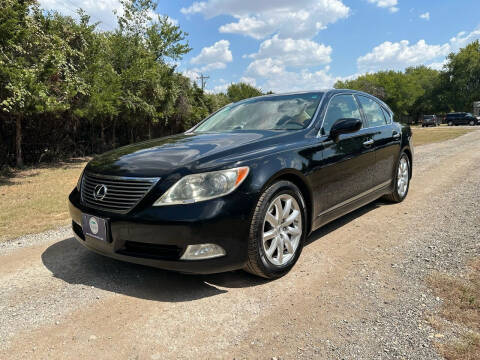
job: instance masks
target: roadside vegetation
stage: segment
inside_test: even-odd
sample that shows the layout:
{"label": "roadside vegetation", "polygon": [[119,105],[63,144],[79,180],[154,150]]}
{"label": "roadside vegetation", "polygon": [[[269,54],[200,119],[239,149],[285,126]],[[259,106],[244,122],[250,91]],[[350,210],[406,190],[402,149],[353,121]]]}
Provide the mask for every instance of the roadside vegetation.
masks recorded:
{"label": "roadside vegetation", "polygon": [[477,128],[457,127],[449,127],[445,126],[435,127],[431,127],[425,128],[412,126],[413,140],[414,146],[418,146],[449,140],[466,134],[472,131],[477,130]]}
{"label": "roadside vegetation", "polygon": [[[213,94],[207,92],[177,70],[177,65],[191,49],[188,42],[188,34],[166,16],[153,15],[156,4],[154,0],[121,0],[125,11],[118,18],[118,25],[114,30],[104,31],[81,10],[77,19],[41,9],[37,0],[0,0],[0,124],[0,171],[8,167],[22,168],[24,164],[30,165],[95,154],[126,144],[183,131],[227,103],[262,94],[270,89],[261,90],[245,83],[231,84],[225,93]],[[336,87],[363,90],[379,97],[392,107],[399,121],[415,121],[420,115],[453,111],[471,111],[473,101],[480,100],[480,45],[477,40],[456,53],[450,54],[443,69],[439,71],[420,66],[400,71],[384,71],[362,75],[355,79],[336,83]]]}
{"label": "roadside vegetation", "polygon": [[433,319],[430,323],[439,331],[443,331],[445,326],[445,322],[452,323],[459,328],[457,336],[457,340],[438,344],[437,346],[443,356],[448,360],[469,360],[480,359],[480,258],[476,258],[470,265],[467,273],[465,277],[454,276],[438,273],[434,274],[428,279],[428,283],[436,295],[440,297],[443,301],[443,305],[438,315],[441,319]]}
{"label": "roadside vegetation", "polygon": [[39,166],[21,170],[16,170],[7,177],[0,177],[0,242],[27,234],[40,232],[55,228],[69,223],[70,219],[67,206],[67,197],[76,184],[87,159],[78,159],[65,162],[61,162],[53,166]]}

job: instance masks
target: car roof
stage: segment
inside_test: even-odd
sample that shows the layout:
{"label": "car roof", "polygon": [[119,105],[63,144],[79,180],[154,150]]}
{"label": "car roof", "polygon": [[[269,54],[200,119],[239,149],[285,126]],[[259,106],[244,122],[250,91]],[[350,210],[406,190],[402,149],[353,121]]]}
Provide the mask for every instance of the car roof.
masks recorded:
{"label": "car roof", "polygon": [[245,99],[246,100],[254,99],[259,98],[266,97],[285,96],[290,95],[313,94],[317,94],[322,93],[326,95],[329,94],[335,94],[347,92],[371,97],[375,99],[383,105],[387,109],[392,113],[394,113],[387,104],[377,97],[368,93],[361,91],[350,89],[343,89],[328,88],[324,89],[316,90],[301,91],[289,92],[273,94],[269,94],[258,96],[253,98]]}

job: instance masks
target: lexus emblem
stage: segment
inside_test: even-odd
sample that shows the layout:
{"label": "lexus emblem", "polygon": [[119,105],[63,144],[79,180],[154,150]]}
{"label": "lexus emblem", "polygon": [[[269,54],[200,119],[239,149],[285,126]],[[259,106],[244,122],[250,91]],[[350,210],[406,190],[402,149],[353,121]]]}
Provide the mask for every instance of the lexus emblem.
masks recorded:
{"label": "lexus emblem", "polygon": [[107,190],[108,190],[106,186],[102,184],[100,184],[95,187],[93,192],[93,196],[95,200],[103,200],[107,194]]}

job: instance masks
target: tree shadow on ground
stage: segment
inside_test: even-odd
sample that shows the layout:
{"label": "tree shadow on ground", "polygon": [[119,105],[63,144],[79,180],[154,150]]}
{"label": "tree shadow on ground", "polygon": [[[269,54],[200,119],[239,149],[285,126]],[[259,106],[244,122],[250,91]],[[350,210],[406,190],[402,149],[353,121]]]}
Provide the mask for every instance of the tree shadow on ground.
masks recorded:
{"label": "tree shadow on ground", "polygon": [[71,168],[75,168],[91,159],[89,156],[85,158],[73,158],[66,160],[54,162],[50,162],[42,163],[35,165],[29,166],[22,168],[9,168],[1,169],[0,176],[0,185],[15,185],[16,183],[12,180],[16,178],[29,178],[37,176],[41,173],[39,170],[52,169],[57,169],[62,168],[66,170]]}

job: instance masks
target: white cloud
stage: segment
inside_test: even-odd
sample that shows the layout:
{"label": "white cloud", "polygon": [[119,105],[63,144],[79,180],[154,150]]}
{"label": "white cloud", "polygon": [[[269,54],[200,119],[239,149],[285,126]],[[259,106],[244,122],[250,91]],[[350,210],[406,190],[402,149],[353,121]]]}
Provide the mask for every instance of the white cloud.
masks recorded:
{"label": "white cloud", "polygon": [[184,70],[182,73],[183,75],[187,77],[192,81],[194,82],[197,81],[200,75],[200,73],[194,70]]}
{"label": "white cloud", "polygon": [[289,71],[280,60],[267,58],[253,61],[247,68],[245,75],[242,79],[249,79],[251,84],[258,86],[267,91],[271,90],[275,92],[281,92],[310,89],[317,89],[331,87],[335,81],[335,78],[329,74],[329,68],[327,65],[324,69],[316,71],[311,71],[307,69],[303,69],[299,71]]}
{"label": "white cloud", "polygon": [[216,42],[216,43],[209,47],[205,47],[201,50],[200,54],[190,60],[191,64],[203,65],[200,70],[202,71],[206,71],[226,68],[226,64],[233,61],[233,57],[231,52],[229,48],[230,42],[226,40],[220,40]]}
{"label": "white cloud", "polygon": [[240,78],[240,82],[242,82],[248,84],[252,86],[256,86],[256,79],[252,77],[245,77],[245,76]]}
{"label": "white cloud", "polygon": [[[77,10],[81,8],[91,17],[91,23],[95,23],[99,22],[98,29],[106,31],[111,31],[117,28],[117,16],[115,12],[121,17],[123,14],[123,7],[119,0],[102,0],[98,1],[88,0],[39,0],[39,3],[42,8],[46,10],[55,10],[62,14],[78,18]],[[151,20],[156,20],[158,15],[156,12],[150,9],[147,14],[153,19]],[[170,24],[174,25],[178,25],[178,20],[168,17],[167,19]]]}
{"label": "white cloud", "polygon": [[435,70],[439,70],[439,71],[443,69],[444,65],[447,63],[447,59],[445,59],[445,60],[437,62],[434,62],[427,65],[426,66],[430,68]]}
{"label": "white cloud", "polygon": [[379,7],[388,9],[391,13],[394,13],[398,11],[400,9],[396,6],[398,5],[398,0],[367,0],[371,3],[375,4]]}
{"label": "white cloud", "polygon": [[117,27],[117,21],[114,10],[123,15],[123,8],[119,0],[103,0],[99,1],[85,0],[73,0],[69,1],[59,0],[39,0],[40,6],[46,10],[55,10],[63,14],[75,17],[77,17],[76,11],[80,8],[86,11],[91,17],[92,22],[101,22],[99,28],[103,30],[112,30]]}
{"label": "white cloud", "polygon": [[424,40],[420,40],[415,44],[410,45],[409,40],[403,40],[399,42],[385,42],[377,46],[369,53],[357,59],[358,69],[362,72],[376,71],[383,69],[390,69],[399,70],[409,66],[413,66],[423,64],[440,56],[444,56],[449,53],[451,48],[449,44],[437,45],[429,45]]}
{"label": "white cloud", "polygon": [[274,38],[268,39],[261,43],[257,53],[247,56],[254,59],[275,59],[285,66],[300,67],[317,66],[327,64],[332,61],[330,56],[333,48],[315,42],[311,40],[303,39],[296,40],[291,38],[281,39],[276,35],[272,37]]}
{"label": "white cloud", "polygon": [[211,94],[215,93],[216,94],[221,93],[225,93],[228,88],[230,84],[221,84],[213,87],[213,89],[207,89],[205,90],[206,92]]}
{"label": "white cloud", "polygon": [[266,59],[262,59],[256,60],[248,65],[246,73],[252,76],[257,77],[255,76],[262,77],[270,77],[284,72],[285,68],[284,64],[279,60],[272,59],[267,57]]}
{"label": "white cloud", "polygon": [[328,66],[321,70],[312,72],[305,69],[299,72],[284,71],[272,77],[268,77],[261,87],[263,90],[267,91],[271,90],[275,92],[282,92],[306,90],[316,90],[320,89],[331,88],[335,82],[335,78],[329,74],[329,68]]}
{"label": "white cloud", "polygon": [[442,68],[444,57],[451,52],[456,51],[474,41],[480,39],[480,27],[470,32],[460,32],[448,42],[443,44],[433,45],[427,44],[423,39],[414,44],[410,44],[408,40],[403,40],[399,42],[385,42],[373,48],[373,50],[357,59],[357,65],[360,72],[371,72],[381,70],[401,70],[409,66],[426,65],[432,68]]}
{"label": "white cloud", "polygon": [[429,21],[430,19],[430,13],[428,12],[426,12],[422,14],[419,17],[422,19]]}
{"label": "white cloud", "polygon": [[465,32],[466,31],[458,33],[455,37],[454,37],[450,39],[450,43],[452,47],[452,51],[454,51],[466,46],[467,45],[472,42],[476,40],[480,40],[480,27],[478,27],[478,28],[469,33]]}
{"label": "white cloud", "polygon": [[250,0],[209,0],[202,2],[195,2],[190,7],[181,9],[182,13],[188,15],[198,13],[202,13],[205,17],[210,18],[220,15],[229,15],[234,17],[237,21],[223,25],[218,29],[222,33],[236,33],[252,37],[256,39],[263,39],[275,33],[284,38],[311,38],[328,25],[348,16],[351,10],[340,0],[299,0],[295,1],[287,0],[266,1]]}

